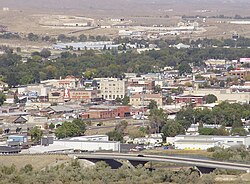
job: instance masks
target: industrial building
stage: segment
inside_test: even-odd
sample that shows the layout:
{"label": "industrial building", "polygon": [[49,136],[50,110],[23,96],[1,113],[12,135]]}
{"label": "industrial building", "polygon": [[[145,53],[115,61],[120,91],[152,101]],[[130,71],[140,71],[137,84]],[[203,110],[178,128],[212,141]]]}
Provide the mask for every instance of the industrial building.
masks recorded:
{"label": "industrial building", "polygon": [[29,148],[28,152],[31,153],[65,153],[79,151],[109,151],[120,152],[120,142],[114,141],[108,141],[109,137],[106,135],[94,135],[92,136],[84,136],[69,138],[59,140],[55,140],[54,139],[53,144],[49,144],[48,146],[37,146]]}
{"label": "industrial building", "polygon": [[220,136],[194,135],[178,135],[174,137],[173,138],[169,137],[165,140],[169,143],[173,144],[175,147],[175,149],[182,149],[201,150],[205,150],[209,148],[217,146],[220,147],[224,148],[242,146],[242,145],[249,149],[250,145],[250,136]]}
{"label": "industrial building", "polygon": [[113,44],[112,42],[108,41],[104,42],[104,41],[100,42],[87,42],[69,43],[58,43],[54,45],[53,44],[53,49],[58,50],[65,50],[69,49],[76,50],[97,50],[110,49],[115,49],[117,50],[120,45],[118,44]]}

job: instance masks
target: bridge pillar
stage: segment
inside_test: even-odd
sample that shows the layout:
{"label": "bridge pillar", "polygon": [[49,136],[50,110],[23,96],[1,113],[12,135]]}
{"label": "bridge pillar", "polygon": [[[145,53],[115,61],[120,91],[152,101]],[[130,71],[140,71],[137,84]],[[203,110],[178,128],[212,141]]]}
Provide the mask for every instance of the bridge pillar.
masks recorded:
{"label": "bridge pillar", "polygon": [[110,159],[85,159],[90,161],[92,161],[90,162],[96,163],[100,161],[103,161],[107,163],[112,169],[116,169],[120,168],[123,164],[117,161],[118,160]]}
{"label": "bridge pillar", "polygon": [[208,174],[214,171],[216,168],[211,168],[198,166],[198,168],[196,165],[196,167],[201,174]]}
{"label": "bridge pillar", "polygon": [[149,161],[139,161],[131,160],[127,160],[135,167],[139,165],[145,166],[144,165]]}

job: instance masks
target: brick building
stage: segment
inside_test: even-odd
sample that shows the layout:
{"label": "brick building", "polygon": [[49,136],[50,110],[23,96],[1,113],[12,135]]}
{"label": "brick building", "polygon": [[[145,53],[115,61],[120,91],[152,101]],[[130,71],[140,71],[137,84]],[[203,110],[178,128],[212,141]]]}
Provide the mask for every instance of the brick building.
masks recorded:
{"label": "brick building", "polygon": [[205,104],[205,95],[195,96],[197,95],[184,95],[182,96],[178,96],[175,98],[175,102],[178,103],[194,104],[198,105]]}
{"label": "brick building", "polygon": [[130,107],[128,106],[110,106],[96,105],[98,106],[93,106],[89,108],[89,110],[83,113],[82,113],[81,117],[84,119],[104,119],[120,117],[126,117],[130,116]]}

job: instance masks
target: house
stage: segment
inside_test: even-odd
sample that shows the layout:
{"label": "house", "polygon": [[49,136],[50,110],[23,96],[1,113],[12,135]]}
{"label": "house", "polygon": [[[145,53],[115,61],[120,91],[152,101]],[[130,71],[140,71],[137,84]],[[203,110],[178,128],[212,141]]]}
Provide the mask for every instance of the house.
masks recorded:
{"label": "house", "polygon": [[1,117],[0,122],[2,122],[6,124],[25,124],[27,121],[27,119],[21,116],[7,116],[5,117]]}
{"label": "house", "polygon": [[53,114],[58,114],[71,113],[75,110],[74,109],[64,106],[51,106],[47,108],[48,113]]}

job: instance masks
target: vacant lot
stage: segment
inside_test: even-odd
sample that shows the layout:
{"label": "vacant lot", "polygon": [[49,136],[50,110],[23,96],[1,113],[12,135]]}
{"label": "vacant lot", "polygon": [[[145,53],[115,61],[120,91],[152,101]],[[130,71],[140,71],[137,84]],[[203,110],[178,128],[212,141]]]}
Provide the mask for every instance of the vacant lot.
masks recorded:
{"label": "vacant lot", "polygon": [[58,162],[69,161],[70,159],[71,158],[65,155],[29,155],[21,156],[17,155],[19,156],[0,156],[0,165],[10,166],[14,164],[17,168],[18,169],[22,168],[23,167],[27,164],[31,164],[35,170],[39,170],[44,168],[47,166],[56,164]]}

